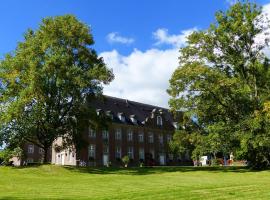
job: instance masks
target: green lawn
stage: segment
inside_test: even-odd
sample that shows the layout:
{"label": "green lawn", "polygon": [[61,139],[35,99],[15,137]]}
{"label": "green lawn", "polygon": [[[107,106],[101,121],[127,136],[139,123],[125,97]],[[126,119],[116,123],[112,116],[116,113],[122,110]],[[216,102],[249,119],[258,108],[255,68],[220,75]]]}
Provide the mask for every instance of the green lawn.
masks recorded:
{"label": "green lawn", "polygon": [[0,167],[0,199],[109,199],[152,199],[156,200],[163,199],[169,200],[170,199],[270,199],[270,171],[250,171],[244,168],[216,168],[194,167],[169,167],[147,168],[119,169],[104,168],[100,169],[64,167],[45,165],[45,166],[21,168],[4,167]]}

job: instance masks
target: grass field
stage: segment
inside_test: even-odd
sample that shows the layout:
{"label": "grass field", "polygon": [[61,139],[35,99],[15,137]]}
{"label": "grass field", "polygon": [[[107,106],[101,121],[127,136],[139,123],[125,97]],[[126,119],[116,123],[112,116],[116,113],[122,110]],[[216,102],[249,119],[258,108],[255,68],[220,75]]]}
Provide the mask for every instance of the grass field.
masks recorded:
{"label": "grass field", "polygon": [[153,199],[155,200],[164,199],[168,200],[173,199],[270,199],[270,171],[250,171],[244,168],[221,168],[189,167],[172,167],[140,168],[126,169],[104,168],[100,169],[86,168],[62,167],[46,165],[45,166],[21,168],[4,167],[0,167],[0,199],[105,199],[109,200],[114,199]]}

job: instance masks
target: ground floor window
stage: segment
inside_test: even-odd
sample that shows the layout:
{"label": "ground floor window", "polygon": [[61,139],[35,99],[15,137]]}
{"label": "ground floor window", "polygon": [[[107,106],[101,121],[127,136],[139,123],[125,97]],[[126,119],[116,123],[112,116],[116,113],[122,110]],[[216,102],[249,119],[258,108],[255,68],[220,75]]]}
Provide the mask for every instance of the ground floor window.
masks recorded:
{"label": "ground floor window", "polygon": [[117,159],[121,159],[121,147],[116,147],[115,152],[115,156]]}
{"label": "ground floor window", "polygon": [[134,155],[133,157],[133,147],[128,147],[128,157],[132,159],[133,159]]}
{"label": "ground floor window", "polygon": [[139,150],[139,158],[140,160],[144,160],[145,159],[145,155],[144,150],[145,149],[141,148]]}
{"label": "ground floor window", "polygon": [[96,149],[94,144],[90,144],[88,148],[88,152],[89,160],[94,159],[95,159],[95,149]]}

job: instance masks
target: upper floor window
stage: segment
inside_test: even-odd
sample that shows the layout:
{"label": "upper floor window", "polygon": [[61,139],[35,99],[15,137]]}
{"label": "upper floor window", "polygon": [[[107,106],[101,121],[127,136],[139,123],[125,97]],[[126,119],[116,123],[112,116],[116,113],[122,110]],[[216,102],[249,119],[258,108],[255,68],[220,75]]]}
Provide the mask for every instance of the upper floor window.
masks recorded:
{"label": "upper floor window", "polygon": [[90,127],[89,126],[89,130],[88,134],[90,138],[95,138],[96,136],[96,131]]}
{"label": "upper floor window", "polygon": [[157,125],[158,125],[162,126],[163,124],[162,117],[161,116],[157,116]]}
{"label": "upper floor window", "polygon": [[168,134],[167,137],[167,142],[169,143],[172,139],[172,135],[170,134]]}
{"label": "upper floor window", "polygon": [[128,130],[127,140],[130,141],[134,140],[133,139],[133,134],[132,130]]}
{"label": "upper floor window", "polygon": [[162,144],[163,144],[163,135],[161,134],[159,134],[159,143]]}
{"label": "upper floor window", "polygon": [[28,153],[33,154],[34,152],[34,145],[30,144],[28,146]]}
{"label": "upper floor window", "polygon": [[42,154],[44,153],[44,149],[43,148],[39,148],[39,153]]}
{"label": "upper floor window", "polygon": [[102,138],[105,139],[109,139],[109,134],[108,130],[103,130],[102,133]]}
{"label": "upper floor window", "polygon": [[154,137],[153,133],[148,133],[148,139],[149,143],[154,143]]}
{"label": "upper floor window", "polygon": [[138,138],[139,142],[144,142],[144,134],[145,133],[141,132],[138,134]]}
{"label": "upper floor window", "polygon": [[121,140],[122,136],[122,134],[121,129],[117,129],[115,133],[115,139],[117,140]]}

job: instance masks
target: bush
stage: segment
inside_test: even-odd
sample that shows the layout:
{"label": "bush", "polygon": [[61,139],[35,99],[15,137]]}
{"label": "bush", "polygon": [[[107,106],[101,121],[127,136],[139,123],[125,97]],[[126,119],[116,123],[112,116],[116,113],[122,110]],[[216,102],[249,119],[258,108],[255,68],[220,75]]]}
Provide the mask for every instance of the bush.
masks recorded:
{"label": "bush", "polygon": [[22,159],[23,155],[23,150],[19,147],[18,147],[12,150],[7,148],[1,151],[0,152],[0,164],[5,165],[13,165],[13,162],[9,160],[13,157],[19,157],[17,158]]}
{"label": "bush", "polygon": [[211,166],[219,166],[223,164],[222,161],[222,159],[212,159],[211,162]]}
{"label": "bush", "polygon": [[124,162],[125,167],[127,167],[129,162],[130,162],[130,158],[128,156],[124,156],[122,159],[123,164]]}

